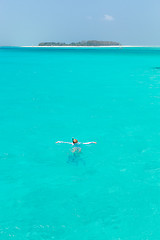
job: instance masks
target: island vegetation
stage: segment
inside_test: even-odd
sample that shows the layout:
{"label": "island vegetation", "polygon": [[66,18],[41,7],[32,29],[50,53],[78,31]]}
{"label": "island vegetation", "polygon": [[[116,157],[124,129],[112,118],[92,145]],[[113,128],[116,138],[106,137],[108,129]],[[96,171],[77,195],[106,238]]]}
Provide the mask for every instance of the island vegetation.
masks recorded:
{"label": "island vegetation", "polygon": [[92,40],[88,40],[90,41],[85,41],[75,42],[69,43],[69,44],[61,42],[43,42],[39,43],[39,46],[120,46],[121,44],[117,42],[109,41],[102,41]]}

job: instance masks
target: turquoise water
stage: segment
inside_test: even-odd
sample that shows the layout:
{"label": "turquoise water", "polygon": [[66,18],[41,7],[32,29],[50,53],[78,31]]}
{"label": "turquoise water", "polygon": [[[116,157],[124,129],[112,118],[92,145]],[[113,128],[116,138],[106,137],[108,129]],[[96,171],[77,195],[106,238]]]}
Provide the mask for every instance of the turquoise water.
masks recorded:
{"label": "turquoise water", "polygon": [[[160,221],[160,49],[156,48],[96,49],[78,49],[0,48],[0,233],[1,239],[29,240],[47,240],[51,239],[64,240],[129,240],[158,240],[160,235],[159,225]],[[84,146],[81,153],[74,155],[71,151],[71,146],[66,144],[55,144],[56,141],[71,141],[72,136],[82,142],[97,141],[97,145]]]}

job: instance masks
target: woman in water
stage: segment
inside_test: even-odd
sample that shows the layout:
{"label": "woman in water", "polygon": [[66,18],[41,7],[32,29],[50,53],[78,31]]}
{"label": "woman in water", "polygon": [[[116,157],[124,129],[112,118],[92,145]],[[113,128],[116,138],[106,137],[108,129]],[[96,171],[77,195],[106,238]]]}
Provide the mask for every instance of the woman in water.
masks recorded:
{"label": "woman in water", "polygon": [[72,137],[72,142],[68,142],[58,141],[55,143],[65,143],[70,144],[74,146],[72,150],[72,152],[77,152],[75,151],[81,152],[81,148],[80,145],[83,144],[88,145],[89,144],[93,144],[91,143],[96,144],[96,142],[85,142],[87,143],[78,142],[78,140],[73,138]]}

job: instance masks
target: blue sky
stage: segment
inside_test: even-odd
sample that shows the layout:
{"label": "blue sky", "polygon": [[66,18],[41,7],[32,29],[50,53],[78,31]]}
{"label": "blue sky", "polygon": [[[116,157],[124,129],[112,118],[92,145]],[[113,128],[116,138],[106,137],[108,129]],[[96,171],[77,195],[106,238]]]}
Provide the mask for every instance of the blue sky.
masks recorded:
{"label": "blue sky", "polygon": [[137,45],[160,45],[160,0],[136,0],[132,1],[122,0],[78,0],[26,0],[0,0],[0,45],[38,45],[39,42],[47,41],[68,42],[86,40],[106,40],[117,41],[122,44]]}

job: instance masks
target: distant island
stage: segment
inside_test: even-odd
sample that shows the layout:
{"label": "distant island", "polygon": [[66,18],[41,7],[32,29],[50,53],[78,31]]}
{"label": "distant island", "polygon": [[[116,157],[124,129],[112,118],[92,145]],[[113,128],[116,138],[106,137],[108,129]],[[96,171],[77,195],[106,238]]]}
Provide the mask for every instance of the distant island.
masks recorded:
{"label": "distant island", "polygon": [[39,46],[120,46],[121,44],[117,42],[109,41],[100,41],[94,40],[91,40],[87,41],[74,42],[67,44],[68,43],[54,42],[43,42],[39,43],[38,47]]}

